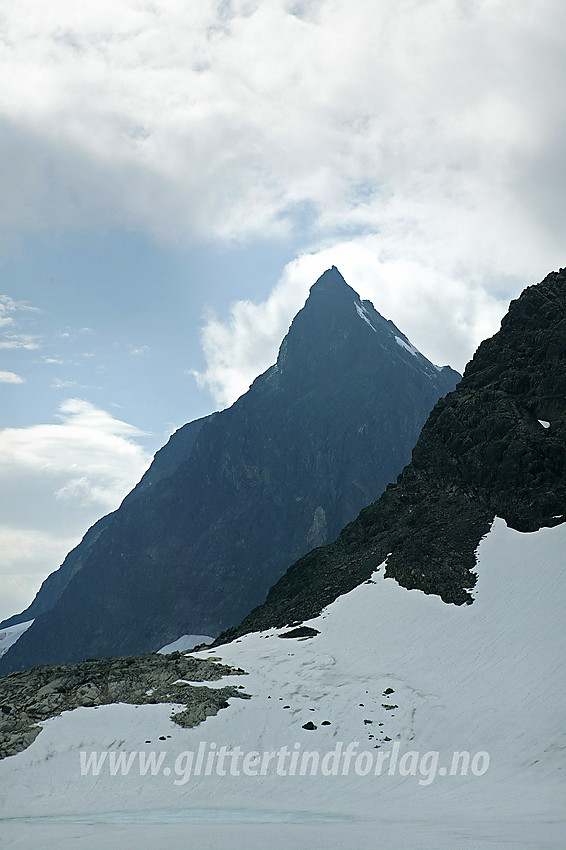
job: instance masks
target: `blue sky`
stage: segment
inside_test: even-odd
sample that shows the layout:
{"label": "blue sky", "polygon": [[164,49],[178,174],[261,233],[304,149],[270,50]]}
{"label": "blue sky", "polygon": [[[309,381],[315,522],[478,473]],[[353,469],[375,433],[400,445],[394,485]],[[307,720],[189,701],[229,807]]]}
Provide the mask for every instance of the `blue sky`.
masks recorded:
{"label": "blue sky", "polygon": [[175,427],[233,401],[274,358],[281,339],[315,279],[332,263],[433,361],[462,369],[480,341],[495,331],[511,297],[564,264],[566,111],[564,105],[566,8],[557,0],[402,0],[394,4],[372,0],[238,0],[189,4],[174,0],[102,0],[98,1],[4,3],[2,22],[0,126],[0,618],[26,606],[42,580],[98,517],[117,506]]}
{"label": "blue sky", "polygon": [[191,372],[206,368],[200,329],[210,314],[227,315],[230,302],[235,297],[260,300],[267,295],[297,246],[284,239],[251,246],[198,246],[188,250],[156,244],[140,232],[90,230],[86,231],[28,235],[1,259],[0,268],[13,300],[22,306],[9,312],[13,322],[3,328],[4,343],[15,347],[2,349],[2,367],[25,379],[23,384],[6,384],[11,399],[2,412],[3,426],[24,426],[30,422],[46,421],[61,400],[75,394],[111,410],[129,422],[138,421],[148,433],[147,444],[154,452],[176,427],[216,407],[208,389],[199,386]]}

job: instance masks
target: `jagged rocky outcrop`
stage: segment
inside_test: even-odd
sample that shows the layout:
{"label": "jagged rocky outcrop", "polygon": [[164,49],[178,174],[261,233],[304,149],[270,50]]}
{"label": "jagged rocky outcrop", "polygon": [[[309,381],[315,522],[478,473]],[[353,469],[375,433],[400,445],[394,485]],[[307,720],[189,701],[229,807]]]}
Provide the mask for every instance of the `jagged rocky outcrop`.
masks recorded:
{"label": "jagged rocky outcrop", "polygon": [[218,688],[188,684],[188,682],[209,682],[227,675],[244,675],[245,671],[209,661],[184,656],[177,652],[169,655],[151,655],[110,659],[91,660],[81,663],[53,667],[45,665],[26,671],[5,676],[0,681],[0,759],[13,755],[27,748],[41,731],[41,722],[78,707],[96,707],[117,703],[125,703],[134,705],[168,703],[185,705],[183,709],[173,711],[171,719],[185,728],[195,726],[229,705],[228,700],[233,697],[248,698],[243,685]]}
{"label": "jagged rocky outcrop", "polygon": [[498,333],[481,344],[456,389],[436,404],[420,435],[409,464],[379,500],[363,510],[332,544],[312,551],[295,563],[270,591],[265,603],[250,613],[240,626],[218,637],[218,644],[245,632],[300,622],[316,615],[337,597],[367,579],[379,564],[387,559],[386,575],[395,578],[402,586],[440,595],[445,602],[460,604],[473,602],[475,551],[482,536],[487,533],[495,516],[501,517],[515,530],[530,532],[566,521],[566,268],[548,275],[540,284],[528,287],[517,300],[513,301]]}
{"label": "jagged rocky outcrop", "polygon": [[53,606],[42,613],[0,660],[0,673],[42,664],[154,651],[183,634],[214,635],[240,621],[264,596],[286,568],[306,551],[329,541],[394,479],[407,461],[421,428],[437,399],[453,388],[460,376],[449,367],[437,368],[413,347],[405,335],[358,296],[333,266],[313,286],[304,308],[297,314],[281,346],[276,364],[255,380],[247,393],[228,409],[187,427],[189,441],[170,463],[171,446],[158,454],[151,469],[104,526]]}

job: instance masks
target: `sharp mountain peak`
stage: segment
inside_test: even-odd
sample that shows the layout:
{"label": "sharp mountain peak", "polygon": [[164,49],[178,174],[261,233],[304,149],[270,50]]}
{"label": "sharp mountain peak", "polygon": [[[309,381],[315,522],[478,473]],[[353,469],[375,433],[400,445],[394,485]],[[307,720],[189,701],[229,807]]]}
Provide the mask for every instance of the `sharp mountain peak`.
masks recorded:
{"label": "sharp mountain peak", "polygon": [[275,372],[300,373],[314,381],[322,372],[343,364],[343,358],[362,360],[369,357],[379,360],[400,359],[429,375],[441,370],[425,357],[392,321],[383,317],[375,308],[372,302],[362,298],[346,281],[335,265],[323,273],[311,287],[305,304],[293,320],[279,350]]}
{"label": "sharp mountain peak", "polygon": [[118,510],[92,529],[38,594],[36,619],[0,661],[0,673],[33,665],[155,650],[184,634],[213,636],[238,622],[263,599],[271,586],[301,554],[330,540],[392,481],[407,462],[421,428],[437,399],[453,388],[459,375],[441,373],[418,352],[398,330],[358,296],[334,266],[315,282],[304,307],[296,316],[280,348],[277,364],[255,380],[250,389],[226,410],[184,427],[159,453],[147,474]]}

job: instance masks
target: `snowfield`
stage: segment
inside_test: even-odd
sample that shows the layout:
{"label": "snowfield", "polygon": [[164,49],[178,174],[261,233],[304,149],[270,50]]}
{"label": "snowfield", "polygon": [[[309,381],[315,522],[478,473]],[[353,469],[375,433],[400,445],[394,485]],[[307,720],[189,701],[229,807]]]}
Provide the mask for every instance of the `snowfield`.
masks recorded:
{"label": "snowfield", "polygon": [[[566,632],[562,601],[566,569],[566,524],[527,535],[515,532],[498,519],[480,546],[474,605],[457,607],[417,591],[406,591],[378,570],[370,581],[341,597],[308,624],[321,633],[312,638],[279,638],[284,629],[249,635],[231,644],[197,653],[249,671],[209,685],[242,684],[252,700],[232,700],[230,706],[195,729],[181,729],[169,720],[172,706],[111,706],[79,709],[50,720],[29,750],[0,762],[0,848],[125,850],[151,848],[165,841],[172,848],[233,848],[237,850],[335,850],[494,848],[548,850],[565,847],[564,766],[566,735],[563,710],[566,675]],[[470,754],[467,773],[450,775],[454,752]],[[97,775],[84,767],[93,752],[98,760],[106,752]],[[160,762],[153,776],[146,763],[152,751]],[[122,775],[120,758],[132,761],[126,775]],[[345,751],[350,748],[349,770],[345,770]]]}
{"label": "snowfield", "polygon": [[206,635],[183,635],[176,640],[158,650],[158,653],[163,654],[171,653],[176,651],[185,652],[190,650],[199,645],[204,643],[209,644],[213,643],[214,637]]}
{"label": "snowfield", "polygon": [[16,643],[21,636],[32,624],[34,621],[33,619],[13,626],[10,626],[0,630],[0,657],[2,657],[12,645]]}

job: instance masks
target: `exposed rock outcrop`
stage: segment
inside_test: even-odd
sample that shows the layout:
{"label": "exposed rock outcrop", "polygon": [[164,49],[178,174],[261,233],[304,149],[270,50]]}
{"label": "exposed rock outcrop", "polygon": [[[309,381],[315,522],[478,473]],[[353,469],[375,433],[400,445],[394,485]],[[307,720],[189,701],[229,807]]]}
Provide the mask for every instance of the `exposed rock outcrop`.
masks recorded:
{"label": "exposed rock outcrop", "polygon": [[96,707],[120,702],[136,705],[166,703],[183,704],[185,708],[172,714],[172,719],[181,726],[193,727],[228,706],[228,700],[233,697],[248,698],[244,691],[234,686],[218,688],[188,684],[197,681],[212,681],[231,674],[243,675],[244,671],[219,664],[173,653],[169,655],[150,654],[145,656],[95,660],[53,667],[42,666],[23,672],[10,674],[0,679],[0,758],[13,755],[27,748],[41,731],[40,723],[63,712],[80,707]]}

